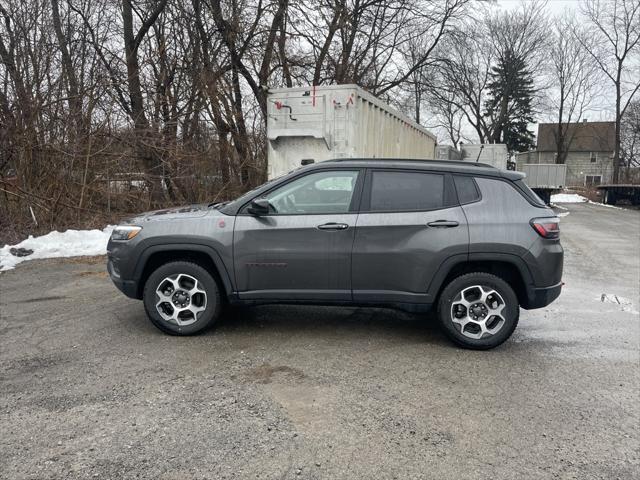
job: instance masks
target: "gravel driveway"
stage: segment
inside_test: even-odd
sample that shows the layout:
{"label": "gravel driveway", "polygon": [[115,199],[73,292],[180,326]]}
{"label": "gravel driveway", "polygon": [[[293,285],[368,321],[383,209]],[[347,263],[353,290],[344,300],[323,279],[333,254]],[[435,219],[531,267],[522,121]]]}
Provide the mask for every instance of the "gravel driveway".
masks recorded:
{"label": "gravel driveway", "polygon": [[640,465],[640,365],[639,267],[640,212],[585,204],[566,204],[562,221],[566,286],[560,299],[545,309],[523,313],[516,333],[505,345],[488,352],[463,351],[451,345],[427,317],[380,309],[267,306],[229,311],[217,329],[192,339],[164,336],[146,320],[141,304],[118,293],[104,272],[104,259],[28,262],[0,276],[0,478],[93,478],[206,479],[239,478],[438,479],[637,478]]}

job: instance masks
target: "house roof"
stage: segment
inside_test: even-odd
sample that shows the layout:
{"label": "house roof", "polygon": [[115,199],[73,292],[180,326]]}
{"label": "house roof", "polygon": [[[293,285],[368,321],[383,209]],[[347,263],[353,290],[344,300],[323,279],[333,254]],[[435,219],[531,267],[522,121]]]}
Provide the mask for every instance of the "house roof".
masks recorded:
{"label": "house roof", "polygon": [[[592,152],[613,151],[615,143],[615,122],[580,122],[562,125],[566,130],[564,145],[568,152]],[[558,130],[558,123],[542,123],[538,125],[537,151],[557,151],[556,141]]]}

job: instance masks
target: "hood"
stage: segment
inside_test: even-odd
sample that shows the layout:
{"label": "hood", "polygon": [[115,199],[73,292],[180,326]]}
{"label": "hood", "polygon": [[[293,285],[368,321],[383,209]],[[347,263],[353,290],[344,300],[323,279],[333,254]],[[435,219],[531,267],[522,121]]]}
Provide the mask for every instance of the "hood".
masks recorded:
{"label": "hood", "polygon": [[214,205],[206,204],[196,204],[145,212],[123,221],[123,223],[138,224],[143,222],[193,218],[203,217],[216,208]]}

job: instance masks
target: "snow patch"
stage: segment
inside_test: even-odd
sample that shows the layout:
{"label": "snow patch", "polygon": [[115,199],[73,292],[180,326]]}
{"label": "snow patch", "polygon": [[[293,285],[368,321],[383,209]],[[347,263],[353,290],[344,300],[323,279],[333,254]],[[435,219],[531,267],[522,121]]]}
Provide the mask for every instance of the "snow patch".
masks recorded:
{"label": "snow patch", "polygon": [[[108,226],[102,230],[68,230],[64,232],[53,231],[45,235],[37,237],[30,236],[25,240],[15,245],[6,245],[0,249],[0,272],[12,269],[18,264],[28,260],[80,256],[105,255],[108,241],[114,226]],[[9,251],[13,248],[22,248],[34,251],[31,255],[23,257],[14,256]]]}
{"label": "snow patch", "polygon": [[622,311],[631,313],[636,315],[640,315],[640,313],[634,307],[632,300],[619,296],[615,294],[607,293],[602,293],[600,299],[601,303],[606,303],[613,304],[619,307]]}
{"label": "snow patch", "polygon": [[581,203],[586,202],[589,200],[581,195],[575,194],[555,194],[551,196],[551,203]]}
{"label": "snow patch", "polygon": [[563,203],[588,203],[594,205],[610,208],[617,209],[623,209],[615,206],[589,200],[589,199],[578,194],[572,194],[563,193],[559,194],[555,194],[551,196],[551,203],[560,209],[566,210],[567,209],[556,204]]}
{"label": "snow patch", "polygon": [[608,204],[597,202],[596,202],[589,200],[588,203],[590,204],[597,205],[603,207],[615,209],[623,210],[623,208]]}

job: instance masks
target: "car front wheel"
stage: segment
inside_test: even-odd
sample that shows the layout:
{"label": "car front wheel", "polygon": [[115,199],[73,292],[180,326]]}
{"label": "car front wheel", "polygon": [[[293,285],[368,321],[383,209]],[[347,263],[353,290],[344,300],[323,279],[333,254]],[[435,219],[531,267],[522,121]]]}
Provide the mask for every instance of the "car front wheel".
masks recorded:
{"label": "car front wheel", "polygon": [[448,337],[462,347],[473,349],[488,349],[496,347],[508,339],[516,328],[519,317],[519,305],[517,297],[512,288],[502,279],[494,275],[479,272],[462,275],[450,282],[443,291],[438,302],[438,316],[441,326]]}
{"label": "car front wheel", "polygon": [[220,291],[217,282],[207,270],[196,264],[184,261],[176,261],[162,265],[151,274],[145,284],[143,296],[144,305],[148,316],[154,325],[164,332],[174,335],[192,335],[200,333],[215,323],[220,315],[221,305]]}

